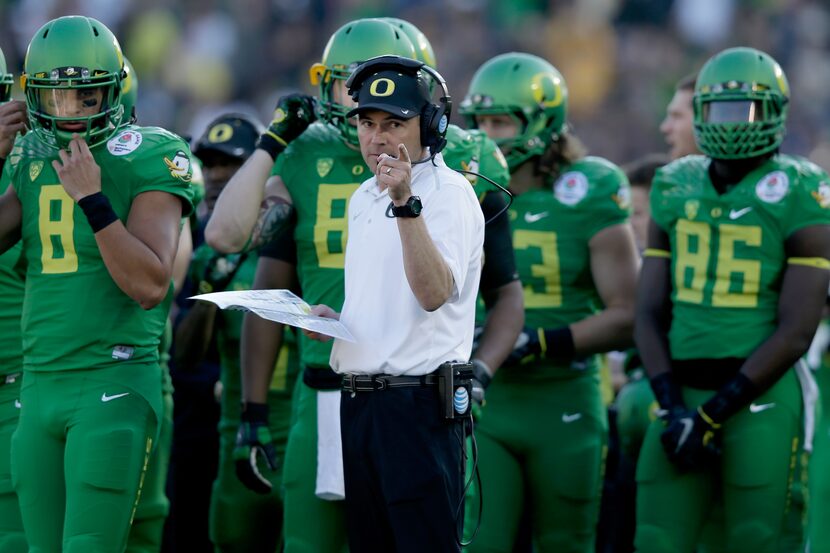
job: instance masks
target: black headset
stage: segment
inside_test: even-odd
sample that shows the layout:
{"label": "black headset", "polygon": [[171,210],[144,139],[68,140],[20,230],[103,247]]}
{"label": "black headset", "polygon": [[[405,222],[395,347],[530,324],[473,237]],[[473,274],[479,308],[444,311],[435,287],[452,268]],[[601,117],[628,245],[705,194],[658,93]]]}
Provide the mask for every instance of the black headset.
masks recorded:
{"label": "black headset", "polygon": [[422,62],[416,60],[394,55],[385,55],[372,58],[364,62],[355,69],[346,82],[349,93],[353,100],[357,101],[361,87],[367,78],[379,72],[387,70],[394,70],[416,77],[418,71],[423,71],[431,76],[434,81],[442,88],[442,94],[438,104],[429,101],[422,109],[420,115],[420,136],[421,144],[430,148],[431,157],[440,152],[446,145],[446,135],[452,108],[452,101],[444,78],[435,70]]}

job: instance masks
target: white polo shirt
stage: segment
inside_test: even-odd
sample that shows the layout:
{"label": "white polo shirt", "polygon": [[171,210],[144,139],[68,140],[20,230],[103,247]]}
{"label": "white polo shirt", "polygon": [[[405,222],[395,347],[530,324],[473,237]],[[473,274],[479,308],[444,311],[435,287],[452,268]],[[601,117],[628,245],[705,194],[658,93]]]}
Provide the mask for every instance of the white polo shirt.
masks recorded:
{"label": "white polo shirt", "polygon": [[396,218],[386,215],[391,201],[387,190],[380,191],[375,176],[364,182],[351,197],[348,209],[348,237],[345,258],[345,299],[340,319],[356,338],[357,343],[335,340],[330,363],[335,372],[347,374],[421,375],[431,373],[444,361],[467,361],[471,355],[476,300],[483,256],[484,220],[479,203],[467,179],[447,167],[440,154],[435,157],[435,167],[430,161],[412,167],[412,194],[421,197],[423,208],[421,216],[435,245],[450,269],[454,279],[454,290],[448,301],[434,312],[427,312],[419,304],[409,285],[404,271],[402,247]]}

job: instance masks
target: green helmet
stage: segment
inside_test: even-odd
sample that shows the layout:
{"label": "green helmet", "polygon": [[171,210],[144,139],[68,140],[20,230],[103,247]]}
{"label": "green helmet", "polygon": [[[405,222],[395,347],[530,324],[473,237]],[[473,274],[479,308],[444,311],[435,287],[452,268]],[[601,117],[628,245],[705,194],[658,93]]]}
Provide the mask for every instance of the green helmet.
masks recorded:
{"label": "green helmet", "polygon": [[695,137],[699,148],[707,156],[718,159],[740,159],[756,157],[773,151],[779,147],[783,139],[789,99],[789,87],[786,77],[778,63],[766,53],[750,48],[741,47],[727,49],[710,58],[702,68],[697,78],[693,100]]}
{"label": "green helmet", "polygon": [[415,25],[405,20],[391,17],[384,17],[382,19],[402,31],[412,43],[416,51],[416,59],[434,69],[437,69],[437,63],[433,49],[425,34],[418,29]]}
{"label": "green helmet", "polygon": [[358,144],[356,127],[350,123],[346,115],[351,108],[334,101],[333,90],[338,81],[345,81],[359,64],[373,57],[384,55],[396,55],[412,59],[416,59],[416,50],[405,34],[388,23],[380,19],[359,19],[346,24],[333,34],[326,45],[321,62],[313,65],[310,70],[311,85],[319,86],[319,96],[322,119],[336,126],[349,143]]}
{"label": "green helmet", "polygon": [[11,93],[13,82],[13,75],[7,71],[7,67],[4,54],[0,48],[0,105],[11,100]]}
{"label": "green helmet", "polygon": [[466,119],[469,127],[476,128],[476,115],[509,115],[516,123],[520,130],[515,137],[495,140],[503,150],[511,171],[532,157],[541,155],[548,147],[566,129],[567,102],[568,96],[566,84],[558,70],[542,58],[530,54],[513,52],[497,56],[484,63],[474,74],[467,94],[460,107],[460,112]]}
{"label": "green helmet", "polygon": [[121,83],[121,102],[124,108],[124,113],[122,123],[134,123],[137,119],[136,112],[136,108],[138,89],[139,84],[137,75],[132,65],[125,56],[124,63],[125,76]]}
{"label": "green helmet", "polygon": [[[124,68],[123,56],[118,41],[106,26],[94,19],[81,16],[66,16],[49,21],[36,32],[29,45],[24,64],[23,80],[30,125],[41,140],[56,147],[65,147],[74,133],[82,134],[87,143],[92,147],[103,143],[115,133],[122,121],[124,109],[121,103],[121,84]],[[86,102],[100,103],[100,109],[92,115],[81,115],[77,113],[81,99],[91,94],[97,95],[99,89],[102,96],[83,100],[84,107],[92,107]],[[78,130],[67,130],[59,124],[84,123]]]}

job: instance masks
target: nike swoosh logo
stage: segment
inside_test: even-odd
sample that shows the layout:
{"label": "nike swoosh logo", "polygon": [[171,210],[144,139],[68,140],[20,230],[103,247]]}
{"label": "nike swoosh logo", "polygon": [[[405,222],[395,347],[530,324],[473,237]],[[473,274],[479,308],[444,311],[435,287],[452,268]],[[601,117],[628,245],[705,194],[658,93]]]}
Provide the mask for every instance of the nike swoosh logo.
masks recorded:
{"label": "nike swoosh logo", "polygon": [[402,114],[406,115],[408,114],[410,110],[401,108],[401,110]]}
{"label": "nike swoosh logo", "polygon": [[108,402],[129,395],[129,393],[125,393],[117,394],[109,396],[105,393],[103,393],[101,397],[101,401],[104,402]]}
{"label": "nike swoosh logo", "polygon": [[574,414],[563,413],[562,418],[562,422],[567,424],[575,421],[580,419],[583,415],[580,413],[572,413]]}
{"label": "nike swoosh logo", "polygon": [[773,403],[760,404],[752,403],[749,408],[751,413],[756,413],[761,412],[765,410],[773,408],[775,405],[774,401]]}
{"label": "nike swoosh logo", "polygon": [[730,210],[729,217],[730,220],[735,220],[750,212],[754,208],[750,207],[746,207],[739,210],[733,210],[735,209]]}
{"label": "nike swoosh logo", "polygon": [[538,221],[548,216],[549,212],[545,211],[537,214],[525,213],[524,218],[527,223],[533,223]]}
{"label": "nike swoosh logo", "polygon": [[21,409],[22,406],[20,401],[18,400],[20,399],[16,399],[14,403],[15,408],[20,409]]}
{"label": "nike swoosh logo", "polygon": [[692,430],[693,426],[693,421],[689,418],[684,418],[679,421],[684,427],[680,437],[677,444],[676,452],[679,452],[681,447],[685,444],[685,442],[688,438]]}

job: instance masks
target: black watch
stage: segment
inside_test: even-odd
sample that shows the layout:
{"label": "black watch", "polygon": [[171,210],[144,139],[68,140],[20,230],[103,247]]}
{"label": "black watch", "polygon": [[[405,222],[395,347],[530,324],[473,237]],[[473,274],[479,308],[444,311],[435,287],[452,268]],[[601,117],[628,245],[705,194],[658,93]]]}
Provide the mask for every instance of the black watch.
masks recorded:
{"label": "black watch", "polygon": [[403,206],[396,206],[392,203],[391,212],[394,217],[399,217],[414,218],[419,216],[422,211],[422,206],[421,199],[417,196],[411,196]]}

